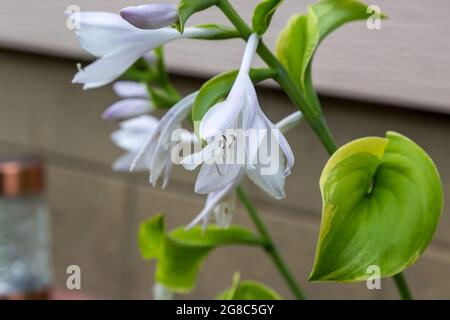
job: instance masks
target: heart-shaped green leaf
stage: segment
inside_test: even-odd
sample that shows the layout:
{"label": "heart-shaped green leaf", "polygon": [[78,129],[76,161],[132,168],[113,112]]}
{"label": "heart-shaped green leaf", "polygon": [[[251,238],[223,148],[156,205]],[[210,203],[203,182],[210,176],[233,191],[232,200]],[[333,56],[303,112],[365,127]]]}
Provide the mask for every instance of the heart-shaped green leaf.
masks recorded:
{"label": "heart-shaped green leaf", "polygon": [[282,299],[280,295],[272,289],[265,285],[256,281],[249,280],[241,282],[239,273],[235,273],[233,278],[233,282],[231,287],[227,289],[217,296],[216,300],[280,300]]}
{"label": "heart-shaped green leaf", "polygon": [[[194,129],[198,134],[198,125],[206,112],[215,104],[226,97],[231,89],[239,71],[235,70],[229,72],[223,73],[216,76],[205,83],[200,89],[193,106],[192,113],[192,118],[194,125]],[[250,77],[254,83],[260,82],[272,78],[276,75],[276,71],[271,69],[250,69]]]}
{"label": "heart-shaped green leaf", "polygon": [[267,30],[270,24],[272,17],[276,10],[283,1],[284,0],[262,0],[256,7],[253,14],[252,23],[253,31],[262,36]]}
{"label": "heart-shaped green leaf", "polygon": [[191,15],[195,13],[206,9],[216,4],[218,0],[181,0],[178,5],[178,15],[179,19],[176,25],[177,29],[183,34],[185,24]]}
{"label": "heart-shaped green leaf", "polygon": [[367,12],[367,5],[355,0],[322,0],[315,4],[310,6],[306,15],[299,14],[292,17],[286,26],[279,35],[276,46],[276,52],[277,56],[300,87],[304,91],[307,85],[306,82],[308,77],[307,72],[311,72],[310,65],[314,54],[320,42],[331,32],[340,26],[351,21],[368,19],[369,15]]}
{"label": "heart-shaped green leaf", "polygon": [[178,228],[167,234],[164,229],[164,218],[162,214],[159,214],[143,223],[140,227],[138,239],[141,255],[146,259],[157,259],[155,280],[169,289],[174,292],[181,293],[186,293],[192,290],[195,285],[198,272],[210,251],[217,247],[222,246],[235,244],[250,245],[263,245],[262,241],[250,231],[241,227],[233,226],[227,229],[222,229],[215,226],[209,226],[203,231],[201,227],[195,227],[185,231],[184,228]]}
{"label": "heart-shaped green leaf", "polygon": [[320,181],[323,203],[322,220],[314,265],[310,280],[315,281],[364,281],[372,274],[367,270],[371,266],[379,266],[382,277],[393,276],[414,263],[425,249],[432,238],[441,214],[443,197],[441,181],[436,167],[425,151],[412,141],[404,136],[393,132],[387,132],[386,138],[370,137],[355,140],[343,146],[330,158],[323,171]]}

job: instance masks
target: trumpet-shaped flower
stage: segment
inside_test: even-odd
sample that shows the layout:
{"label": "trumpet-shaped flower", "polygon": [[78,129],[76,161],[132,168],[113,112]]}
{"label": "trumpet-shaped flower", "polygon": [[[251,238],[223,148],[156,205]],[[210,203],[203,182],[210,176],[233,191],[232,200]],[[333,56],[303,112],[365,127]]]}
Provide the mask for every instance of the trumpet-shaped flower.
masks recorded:
{"label": "trumpet-shaped flower", "polygon": [[156,29],[165,27],[171,24],[176,22],[178,19],[177,5],[173,4],[148,4],[146,5],[134,6],[125,8],[120,11],[120,15],[127,21],[136,27],[143,29]]}
{"label": "trumpet-shaped flower", "polygon": [[123,99],[116,102],[106,109],[102,115],[102,118],[108,120],[112,120],[129,118],[141,115],[153,111],[154,107],[150,101],[148,92],[145,84],[131,81],[119,81],[113,84],[113,88],[116,94]]}
{"label": "trumpet-shaped flower", "polygon": [[[244,172],[242,169],[235,178],[231,180],[225,185],[219,189],[208,194],[204,208],[197,216],[187,227],[188,229],[202,221],[204,226],[207,224],[210,215],[214,214],[217,226],[227,228],[231,223],[236,211],[235,202],[235,194],[234,190],[241,182],[244,176]],[[276,128],[280,130],[283,134],[298,124],[302,117],[301,113],[298,111],[284,118],[276,124]]]}
{"label": "trumpet-shaped flower", "polygon": [[186,28],[185,32],[181,35],[176,29],[170,28],[163,28],[152,30],[143,30],[135,27],[124,20],[120,15],[106,12],[84,12],[80,13],[76,13],[76,18],[80,21],[79,28],[76,29],[76,34],[83,49],[100,59],[79,70],[71,82],[84,84],[85,89],[93,88],[105,85],[113,81],[123,74],[133,63],[153,49],[158,47],[170,41],[184,37],[205,37],[211,34],[212,30],[205,28]]}
{"label": "trumpet-shaped flower", "polygon": [[[111,138],[114,144],[128,152],[114,162],[113,166],[113,170],[118,171],[129,171],[130,166],[140,150],[147,140],[149,135],[153,133],[157,127],[159,122],[157,118],[148,115],[144,115],[119,123],[119,129],[112,133]],[[136,168],[136,170],[143,170],[146,168],[142,166]]]}
{"label": "trumpet-shaped flower", "polygon": [[[183,159],[183,165],[188,169],[194,169],[198,164],[203,163],[197,179],[195,188],[197,193],[210,193],[221,189],[232,184],[244,173],[257,185],[270,195],[278,199],[285,197],[284,189],[285,177],[290,174],[290,170],[294,162],[294,157],[290,147],[283,135],[264,114],[260,107],[254,86],[249,76],[250,67],[258,45],[259,39],[254,33],[248,41],[241,66],[238,75],[226,100],[217,104],[209,109],[201,121],[199,129],[200,136],[209,143],[203,150]],[[266,162],[262,161],[265,156]]]}
{"label": "trumpet-shaped flower", "polygon": [[187,96],[176,104],[163,116],[154,132],[148,137],[146,142],[142,147],[132,164],[131,169],[146,167],[150,172],[150,176],[149,180],[152,185],[155,186],[160,176],[164,174],[163,183],[163,188],[167,185],[173,165],[172,156],[172,149],[176,143],[183,143],[194,144],[199,142],[193,133],[187,136],[182,136],[183,141],[176,142],[172,140],[172,133],[176,130],[181,128],[182,121],[188,116],[191,111],[193,103],[197,95],[197,91]]}

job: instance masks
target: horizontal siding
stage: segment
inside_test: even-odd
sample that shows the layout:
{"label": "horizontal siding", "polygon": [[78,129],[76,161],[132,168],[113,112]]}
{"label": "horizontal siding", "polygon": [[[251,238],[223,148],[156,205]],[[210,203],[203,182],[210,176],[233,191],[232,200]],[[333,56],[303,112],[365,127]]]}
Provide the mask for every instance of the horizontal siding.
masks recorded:
{"label": "horizontal siding", "polygon": [[[434,0],[432,5],[428,5],[422,0],[377,0],[375,4],[381,7],[391,18],[384,22],[381,30],[368,30],[363,23],[356,23],[345,27],[334,34],[322,45],[315,62],[315,81],[321,93],[349,98],[368,100],[394,105],[450,113],[450,58],[448,54],[450,50],[450,21],[446,16],[450,8],[450,2],[446,0]],[[76,3],[84,10],[101,10],[117,12],[121,7],[149,1],[117,0],[113,1],[63,0],[2,0],[0,26],[0,46],[24,50],[30,50],[80,59],[88,57],[79,47],[72,32],[66,29],[64,11],[68,5]],[[174,73],[207,76],[238,66],[243,47],[239,40],[232,40],[227,43],[219,42],[187,41],[182,40],[169,45],[167,61]],[[313,1],[286,0],[274,18],[272,27],[266,36],[266,42],[273,47],[277,34],[292,13],[304,10],[307,4]],[[218,10],[212,9],[195,16],[192,23],[227,22]],[[250,0],[242,1],[232,0],[243,16],[249,21],[253,8],[259,0]]]}

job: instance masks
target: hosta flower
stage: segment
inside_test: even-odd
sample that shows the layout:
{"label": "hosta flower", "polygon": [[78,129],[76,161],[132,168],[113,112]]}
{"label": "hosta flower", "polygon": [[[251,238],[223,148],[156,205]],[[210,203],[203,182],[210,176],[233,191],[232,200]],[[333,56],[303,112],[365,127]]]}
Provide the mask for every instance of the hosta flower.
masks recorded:
{"label": "hosta flower", "polygon": [[[111,138],[114,144],[128,152],[114,162],[113,166],[113,170],[118,171],[129,171],[131,165],[140,150],[147,140],[148,136],[152,135],[155,130],[158,126],[159,122],[157,118],[148,115],[144,115],[119,123],[119,129],[112,133]],[[135,170],[142,170],[146,168],[142,166],[141,167],[137,166]]]}
{"label": "hosta flower", "polygon": [[76,14],[80,22],[80,27],[76,29],[76,34],[83,49],[95,56],[99,59],[84,68],[80,69],[73,79],[73,83],[79,83],[84,84],[85,89],[93,88],[108,84],[116,79],[120,76],[135,62],[153,49],[158,47],[170,41],[184,37],[200,37],[210,35],[212,31],[205,28],[186,28],[182,36],[176,29],[170,28],[162,28],[154,30],[143,30],[135,27],[124,20],[117,14],[105,12],[84,12]]}
{"label": "hosta flower", "polygon": [[174,23],[178,20],[177,6],[174,4],[147,4],[149,5],[144,5],[128,7],[121,10],[120,13],[123,19],[124,19],[136,27],[143,29],[155,29],[162,28]]}
{"label": "hosta flower", "polygon": [[238,186],[244,176],[242,174],[230,183],[221,189],[210,193],[207,196],[204,208],[202,210],[197,216],[186,228],[186,230],[196,225],[203,220],[203,227],[206,227],[210,216],[214,214],[215,221],[218,226],[224,228],[229,227],[236,212],[235,193],[234,189]]}
{"label": "hosta flower", "polygon": [[108,120],[112,120],[129,118],[141,115],[153,111],[154,107],[152,104],[145,84],[131,81],[119,81],[114,83],[113,88],[116,94],[123,99],[116,102],[106,109],[102,115],[102,118]]}
{"label": "hosta flower", "polygon": [[[203,163],[196,182],[195,189],[197,193],[209,193],[220,190],[230,185],[235,185],[244,173],[259,187],[273,197],[279,199],[285,196],[284,188],[285,178],[289,174],[294,162],[294,158],[291,149],[283,135],[265,115],[261,109],[258,101],[254,86],[249,76],[250,67],[258,45],[259,39],[254,33],[248,41],[240,69],[232,88],[226,100],[217,104],[209,109],[201,121],[199,129],[200,136],[209,143],[203,150],[183,159],[183,165],[188,169],[194,169],[198,164]],[[265,163],[263,163],[262,155],[266,157]]]}
{"label": "hosta flower", "polygon": [[[182,121],[188,116],[191,111],[192,105],[197,95],[197,91],[187,96],[176,104],[163,116],[154,132],[148,137],[146,142],[141,149],[132,164],[131,170],[144,167],[150,171],[150,176],[149,180],[152,185],[155,186],[160,176],[164,174],[163,183],[163,188],[167,185],[173,165],[171,154],[173,148],[176,142],[172,140],[172,133],[176,130],[181,128]],[[198,141],[193,133],[191,135],[180,137],[184,140],[179,142],[192,144]]]}
{"label": "hosta flower", "polygon": [[[234,189],[239,185],[245,173],[242,170],[236,177],[227,184],[221,188],[208,194],[204,208],[197,216],[187,227],[187,229],[197,224],[202,220],[204,228],[208,222],[209,216],[214,215],[216,223],[219,227],[227,228],[231,223],[236,211],[235,202],[235,197],[236,197]],[[276,126],[283,134],[298,124],[302,117],[301,113],[297,111],[279,121]]]}

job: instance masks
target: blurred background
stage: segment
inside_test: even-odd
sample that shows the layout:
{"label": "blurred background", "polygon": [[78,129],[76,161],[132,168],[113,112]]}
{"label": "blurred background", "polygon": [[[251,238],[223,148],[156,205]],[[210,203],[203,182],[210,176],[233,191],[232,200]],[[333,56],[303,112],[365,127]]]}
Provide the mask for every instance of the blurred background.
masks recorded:
{"label": "blurred background", "polygon": [[[177,168],[166,191],[150,188],[147,174],[113,173],[110,165],[122,152],[110,143],[110,134],[118,125],[100,119],[104,109],[117,100],[110,86],[87,91],[71,83],[78,62],[88,63],[92,58],[82,51],[72,30],[67,29],[64,11],[70,5],[78,5],[82,11],[95,10],[118,12],[122,7],[144,3],[140,1],[107,0],[2,0],[0,11],[0,154],[35,153],[43,157],[47,164],[47,196],[51,214],[51,246],[55,286],[64,290],[67,278],[66,269],[69,265],[79,265],[82,273],[81,294],[101,298],[151,298],[154,263],[141,260],[136,243],[137,228],[140,222],[161,211],[165,212],[169,228],[190,222],[203,206],[204,198],[193,193],[194,174]],[[367,2],[379,6],[391,19],[382,22],[381,30],[369,30],[364,22],[353,23],[338,30],[321,45],[314,63],[314,77],[330,127],[339,145],[359,137],[371,135],[383,136],[386,130],[395,130],[413,139],[431,155],[440,170],[445,190],[449,190],[450,174],[449,150],[450,124],[450,21],[447,16],[450,6],[447,0],[434,0],[432,6],[421,0],[375,0]],[[318,182],[327,154],[307,124],[303,123],[287,135],[296,157],[296,166],[287,181],[287,198],[282,201],[269,199],[251,183],[246,183],[283,254],[310,298],[335,299],[397,299],[398,295],[390,279],[382,280],[382,290],[368,290],[365,284],[308,283],[307,278],[312,266],[321,213],[321,202]],[[175,85],[185,94],[198,89],[205,80],[220,72],[237,68],[243,51],[242,40],[215,42],[181,40],[167,45],[167,62]],[[217,249],[208,259],[200,275],[197,288],[186,298],[212,298],[231,284],[233,271],[240,270],[242,279],[251,278],[265,282],[288,298],[292,296],[262,250],[243,247]],[[450,215],[445,207],[435,238],[418,263],[407,270],[406,275],[416,298],[450,298]],[[267,82],[257,88],[262,108],[274,122],[296,109],[274,83]],[[304,12],[309,1],[286,0],[277,12],[265,40],[273,48],[278,33],[293,13]],[[212,9],[195,16],[189,23],[227,22],[217,9]],[[258,0],[234,1],[233,4],[248,21]],[[242,208],[238,207],[236,222],[251,226]]]}

